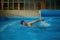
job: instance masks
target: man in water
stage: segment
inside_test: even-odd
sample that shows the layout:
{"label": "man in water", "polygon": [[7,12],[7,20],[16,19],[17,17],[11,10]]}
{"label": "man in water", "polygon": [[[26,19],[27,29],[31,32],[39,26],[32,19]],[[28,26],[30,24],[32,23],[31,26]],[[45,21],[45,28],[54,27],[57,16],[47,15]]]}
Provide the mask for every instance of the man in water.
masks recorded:
{"label": "man in water", "polygon": [[33,26],[31,25],[37,22],[43,21],[45,19],[39,19],[41,20],[37,20],[26,23],[23,19],[21,22],[21,24],[25,26]]}

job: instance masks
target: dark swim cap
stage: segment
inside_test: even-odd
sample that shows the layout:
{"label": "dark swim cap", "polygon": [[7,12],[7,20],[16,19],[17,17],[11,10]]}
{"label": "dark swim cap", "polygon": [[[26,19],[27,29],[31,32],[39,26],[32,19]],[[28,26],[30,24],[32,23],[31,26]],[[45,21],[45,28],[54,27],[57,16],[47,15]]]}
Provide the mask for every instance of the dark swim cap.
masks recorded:
{"label": "dark swim cap", "polygon": [[22,19],[21,24],[23,24],[24,20],[23,21]]}

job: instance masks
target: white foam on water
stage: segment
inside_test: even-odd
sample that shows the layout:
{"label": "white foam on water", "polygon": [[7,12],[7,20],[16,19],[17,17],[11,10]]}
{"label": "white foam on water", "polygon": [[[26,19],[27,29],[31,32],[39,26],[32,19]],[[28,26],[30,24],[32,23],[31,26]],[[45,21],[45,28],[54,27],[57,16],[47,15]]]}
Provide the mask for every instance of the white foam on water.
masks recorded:
{"label": "white foam on water", "polygon": [[4,27],[0,28],[0,32],[4,31],[8,26],[14,25],[17,21],[16,22],[12,22],[3,26]]}
{"label": "white foam on water", "polygon": [[7,27],[9,25],[4,25],[1,29],[0,27],[0,32],[4,31]]}
{"label": "white foam on water", "polygon": [[41,24],[39,25],[46,27],[48,27],[52,25],[50,24],[45,21],[41,21]]}

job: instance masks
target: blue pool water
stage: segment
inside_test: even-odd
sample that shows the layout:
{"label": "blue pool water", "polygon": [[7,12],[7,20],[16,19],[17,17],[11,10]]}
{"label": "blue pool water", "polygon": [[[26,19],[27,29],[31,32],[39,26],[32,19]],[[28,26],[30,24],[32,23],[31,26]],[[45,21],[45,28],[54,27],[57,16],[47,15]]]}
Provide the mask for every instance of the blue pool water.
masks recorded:
{"label": "blue pool water", "polygon": [[7,18],[3,17],[2,21],[0,18],[0,40],[60,40],[60,18],[58,17],[59,18],[55,17],[42,17],[44,18],[44,22],[39,22],[32,25],[32,27],[23,26],[20,24],[21,20],[26,20],[24,21],[28,22],[39,19],[40,18]]}

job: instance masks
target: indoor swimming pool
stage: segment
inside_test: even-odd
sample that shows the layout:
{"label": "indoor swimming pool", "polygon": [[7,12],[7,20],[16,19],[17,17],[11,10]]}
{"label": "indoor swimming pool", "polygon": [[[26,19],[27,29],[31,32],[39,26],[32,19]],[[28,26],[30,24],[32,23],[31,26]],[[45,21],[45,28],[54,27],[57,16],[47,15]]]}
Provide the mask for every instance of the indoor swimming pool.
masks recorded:
{"label": "indoor swimming pool", "polygon": [[[40,18],[17,18],[19,19],[15,18],[11,19],[13,18],[8,18],[7,22],[6,19],[1,22],[0,23],[1,24],[0,27],[0,39],[3,40],[60,40],[60,18],[46,17],[44,17],[45,20],[46,21],[41,24],[41,22],[36,23],[32,26],[34,27],[30,27],[24,26],[20,24],[21,20],[25,20],[27,22],[39,19]],[[47,23],[46,25],[43,23]],[[50,26],[48,26],[49,23]],[[47,27],[45,26],[47,25]],[[42,27],[42,28],[41,29],[41,27]]]}
{"label": "indoor swimming pool", "polygon": [[22,20],[26,20],[24,21],[29,22],[35,20],[39,20],[41,18],[39,17],[11,17],[7,18],[5,17],[0,17],[0,40],[60,40],[60,17],[44,17],[42,14],[42,18],[44,18],[44,21],[38,22],[34,24],[30,27],[21,25],[20,23]]}

